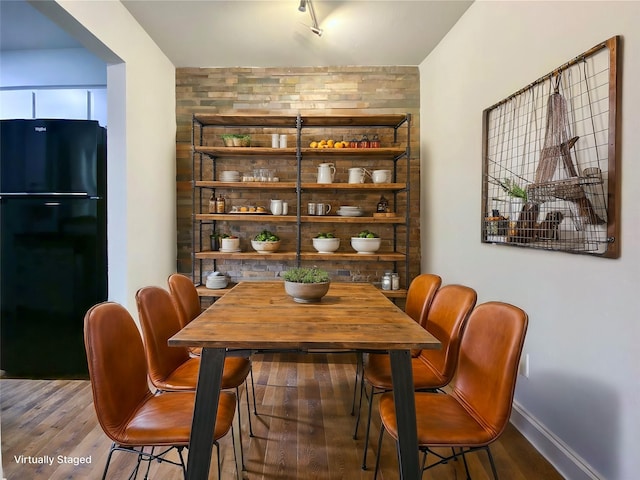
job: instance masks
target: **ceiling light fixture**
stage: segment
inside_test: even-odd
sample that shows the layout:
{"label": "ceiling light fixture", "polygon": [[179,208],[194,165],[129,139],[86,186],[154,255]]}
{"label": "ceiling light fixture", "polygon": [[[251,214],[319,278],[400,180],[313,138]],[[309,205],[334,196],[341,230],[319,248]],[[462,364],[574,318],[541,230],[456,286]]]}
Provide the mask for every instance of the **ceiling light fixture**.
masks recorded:
{"label": "ceiling light fixture", "polygon": [[299,11],[304,12],[306,11],[308,5],[308,10],[313,24],[309,27],[313,33],[321,37],[323,33],[323,31],[319,26],[313,5],[312,0],[301,0],[298,9]]}

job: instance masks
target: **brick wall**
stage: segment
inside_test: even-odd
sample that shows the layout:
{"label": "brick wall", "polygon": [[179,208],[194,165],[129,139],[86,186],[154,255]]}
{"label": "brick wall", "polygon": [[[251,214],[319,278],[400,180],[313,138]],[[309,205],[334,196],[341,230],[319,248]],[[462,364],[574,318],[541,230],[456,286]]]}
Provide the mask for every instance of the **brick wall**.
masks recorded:
{"label": "brick wall", "polygon": [[[192,113],[240,114],[244,113],[265,114],[321,114],[412,113],[410,174],[411,178],[410,277],[417,275],[420,269],[419,192],[419,75],[417,67],[309,67],[305,68],[180,68],[176,70],[177,154],[177,202],[178,248],[177,271],[191,275],[192,225],[191,221],[192,205],[191,183],[192,179],[191,135]],[[219,269],[228,272],[235,281],[244,278],[259,279],[273,278],[280,271],[290,266],[283,262],[218,261]],[[336,279],[378,281],[384,270],[389,269],[389,264],[377,265],[373,262],[322,262],[322,267],[328,269]],[[330,230],[339,235],[345,226],[317,224],[303,228],[303,250],[312,250],[310,238],[321,231]],[[218,226],[239,233],[246,239],[261,229],[262,225],[231,224]],[[295,224],[264,225],[275,231],[284,239],[294,235]],[[252,131],[252,145],[271,146],[270,136],[259,131]],[[379,199],[379,194],[363,194],[357,203],[371,210]],[[375,164],[365,165],[354,160],[352,165],[338,164],[338,175],[345,182],[347,168],[354,166],[377,168]],[[391,227],[380,225],[368,226],[363,224],[362,229],[368,228],[379,232],[383,238],[389,238]],[[323,132],[306,130],[303,139],[303,146],[315,137],[322,138]],[[353,138],[356,134],[348,130],[338,132],[333,129],[331,137]],[[295,180],[293,163],[288,171],[278,170],[279,177]],[[231,200],[237,200],[240,195],[247,195],[247,191],[231,193]],[[269,198],[252,199],[268,207]],[[289,201],[290,207],[295,213],[295,194]],[[383,145],[390,145],[392,140],[382,137]],[[326,201],[320,193],[315,193],[318,201]],[[289,137],[290,147],[295,145],[293,134]],[[402,226],[398,231],[403,240],[405,230]],[[348,237],[343,237],[343,246],[348,246]],[[333,199],[334,208],[340,204],[339,199]],[[399,178],[404,178],[405,171],[399,170]],[[249,226],[252,232],[242,231]],[[358,130],[358,139],[364,131]],[[404,288],[407,279],[401,279]]]}

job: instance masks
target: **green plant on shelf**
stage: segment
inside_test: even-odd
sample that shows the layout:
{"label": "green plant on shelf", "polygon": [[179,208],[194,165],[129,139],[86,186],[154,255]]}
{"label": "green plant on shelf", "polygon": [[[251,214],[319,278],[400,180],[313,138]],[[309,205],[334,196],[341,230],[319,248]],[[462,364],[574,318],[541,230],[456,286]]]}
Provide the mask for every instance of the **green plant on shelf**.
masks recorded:
{"label": "green plant on shelf", "polygon": [[507,178],[505,178],[500,184],[504,191],[511,197],[522,198],[525,203],[527,202],[527,194],[526,190],[521,187],[512,180]]}

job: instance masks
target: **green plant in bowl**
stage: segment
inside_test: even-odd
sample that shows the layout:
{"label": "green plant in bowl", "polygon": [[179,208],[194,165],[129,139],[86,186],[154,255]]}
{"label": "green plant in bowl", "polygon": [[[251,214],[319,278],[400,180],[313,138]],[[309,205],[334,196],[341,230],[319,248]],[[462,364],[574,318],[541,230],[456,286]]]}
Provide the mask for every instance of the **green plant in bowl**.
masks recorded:
{"label": "green plant in bowl", "polygon": [[356,236],[359,238],[380,238],[378,237],[380,236],[375,233],[368,230],[363,230]]}
{"label": "green plant in bowl", "polygon": [[280,239],[277,235],[268,230],[264,230],[255,236],[253,240],[261,242],[266,241],[279,241]]}
{"label": "green plant in bowl", "polygon": [[328,272],[324,270],[315,267],[311,268],[301,267],[297,267],[281,273],[284,280],[288,282],[309,284],[314,283],[322,283],[329,282],[330,278]]}
{"label": "green plant in bowl", "polygon": [[284,272],[280,275],[284,278],[284,287],[287,294],[292,297],[295,302],[300,303],[314,303],[319,302],[328,292],[330,285],[330,279],[328,273],[322,269],[314,268],[297,267]]}

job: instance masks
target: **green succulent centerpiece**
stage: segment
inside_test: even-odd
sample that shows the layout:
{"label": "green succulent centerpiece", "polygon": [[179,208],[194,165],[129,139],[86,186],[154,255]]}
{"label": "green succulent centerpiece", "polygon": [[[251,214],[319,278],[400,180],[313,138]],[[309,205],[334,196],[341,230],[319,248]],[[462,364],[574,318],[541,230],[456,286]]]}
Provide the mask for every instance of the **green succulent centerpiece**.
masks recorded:
{"label": "green succulent centerpiece", "polygon": [[283,272],[281,276],[283,277],[285,290],[297,303],[312,303],[319,302],[325,296],[329,289],[330,283],[330,278],[328,272],[318,268],[297,267]]}
{"label": "green succulent centerpiece", "polygon": [[328,272],[318,268],[306,268],[300,267],[285,271],[282,275],[285,281],[297,283],[320,283],[329,282],[330,278]]}

